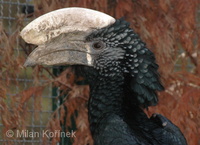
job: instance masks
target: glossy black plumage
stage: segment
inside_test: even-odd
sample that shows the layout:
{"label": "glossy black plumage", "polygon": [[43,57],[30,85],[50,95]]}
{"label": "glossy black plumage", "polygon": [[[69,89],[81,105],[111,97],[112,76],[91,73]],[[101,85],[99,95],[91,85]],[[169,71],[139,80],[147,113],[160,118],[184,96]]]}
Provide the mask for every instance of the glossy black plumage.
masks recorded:
{"label": "glossy black plumage", "polygon": [[158,66],[155,62],[154,54],[148,49],[147,49],[145,44],[133,30],[129,28],[129,24],[123,20],[118,20],[112,25],[94,32],[87,37],[86,41],[94,45],[94,49],[99,49],[99,53],[95,55],[95,62],[93,67],[83,66],[79,67],[89,82],[91,89],[89,104],[89,117],[90,127],[93,137],[95,145],[187,145],[186,141],[180,130],[172,123],[168,119],[161,115],[155,115],[150,118],[149,119],[140,107],[146,107],[157,104],[158,100],[156,92],[164,89],[160,82],[158,71],[157,73]]}

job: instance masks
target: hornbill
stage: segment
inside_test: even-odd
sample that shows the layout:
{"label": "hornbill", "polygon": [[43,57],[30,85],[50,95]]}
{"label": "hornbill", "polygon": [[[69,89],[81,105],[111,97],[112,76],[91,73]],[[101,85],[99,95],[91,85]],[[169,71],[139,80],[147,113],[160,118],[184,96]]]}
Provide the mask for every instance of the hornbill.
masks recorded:
{"label": "hornbill", "polygon": [[97,11],[84,8],[64,8],[46,14],[36,19],[25,27],[21,33],[22,38],[28,43],[34,44],[39,46],[29,55],[24,66],[32,66],[37,64],[44,65],[72,65],[87,78],[90,88],[90,96],[88,106],[88,112],[90,128],[94,141],[94,145],[187,145],[186,140],[178,127],[165,117],[159,114],[154,114],[149,119],[142,109],[157,104],[158,100],[156,92],[164,89],[160,82],[158,71],[158,65],[156,64],[154,54],[147,48],[145,44],[133,30],[129,27],[129,23],[122,19],[117,20],[106,14]]}

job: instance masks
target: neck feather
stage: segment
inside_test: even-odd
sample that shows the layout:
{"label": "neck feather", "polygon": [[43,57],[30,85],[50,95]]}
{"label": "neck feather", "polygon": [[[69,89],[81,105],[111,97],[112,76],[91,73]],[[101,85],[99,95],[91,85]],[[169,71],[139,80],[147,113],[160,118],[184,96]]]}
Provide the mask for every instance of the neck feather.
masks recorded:
{"label": "neck feather", "polygon": [[112,77],[106,77],[99,75],[94,79],[93,78],[91,82],[90,80],[90,91],[91,89],[90,96],[88,109],[89,111],[89,119],[91,132],[93,132],[95,128],[96,125],[101,118],[107,114],[117,113],[118,114],[121,112],[122,108],[122,102],[123,86],[124,78],[122,73],[119,73]]}

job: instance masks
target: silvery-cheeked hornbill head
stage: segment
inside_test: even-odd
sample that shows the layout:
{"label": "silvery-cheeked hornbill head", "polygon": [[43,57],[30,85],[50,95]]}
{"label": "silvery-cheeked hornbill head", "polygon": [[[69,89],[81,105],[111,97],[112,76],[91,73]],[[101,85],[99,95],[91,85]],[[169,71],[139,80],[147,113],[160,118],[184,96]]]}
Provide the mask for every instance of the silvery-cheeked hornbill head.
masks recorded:
{"label": "silvery-cheeked hornbill head", "polygon": [[83,65],[93,67],[101,76],[113,78],[117,73],[126,77],[127,82],[132,94],[137,97],[136,102],[145,106],[156,105],[158,100],[156,94],[156,90],[163,90],[163,87],[160,82],[158,72],[157,73],[158,66],[155,62],[154,54],[148,49],[147,49],[145,44],[134,31],[130,28],[128,23],[122,19],[116,20],[112,17],[106,14],[96,11],[84,8],[66,8],[58,10],[46,14],[36,19],[24,28],[21,33],[22,38],[28,43],[39,45],[30,55],[25,63],[25,66],[32,66],[37,64],[46,65]]}

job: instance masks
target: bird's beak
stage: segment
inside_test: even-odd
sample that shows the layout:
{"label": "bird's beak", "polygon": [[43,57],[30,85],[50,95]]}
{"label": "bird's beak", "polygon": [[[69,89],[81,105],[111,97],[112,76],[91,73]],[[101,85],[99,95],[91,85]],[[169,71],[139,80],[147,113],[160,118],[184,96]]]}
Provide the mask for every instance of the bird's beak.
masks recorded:
{"label": "bird's beak", "polygon": [[38,64],[41,65],[46,65],[50,66],[57,65],[75,65],[75,64],[91,66],[93,65],[93,55],[91,51],[90,53],[90,44],[82,40],[84,34],[80,34],[80,38],[77,34],[74,40],[69,37],[71,36],[59,36],[58,38],[51,40],[51,42],[41,45],[38,46],[28,57],[24,65],[25,66],[33,66]]}
{"label": "bird's beak", "polygon": [[39,17],[30,23],[21,31],[21,35],[24,40],[28,43],[34,44],[38,46],[30,55],[26,61],[24,66],[32,66],[37,64],[52,65],[61,65],[76,64],[87,65],[92,66],[93,62],[93,58],[92,57],[93,53],[90,47],[90,44],[85,41],[86,36],[95,30],[100,29],[109,25],[113,24],[116,20],[114,18],[106,14],[97,11],[84,8],[66,8],[58,10],[46,14]]}

